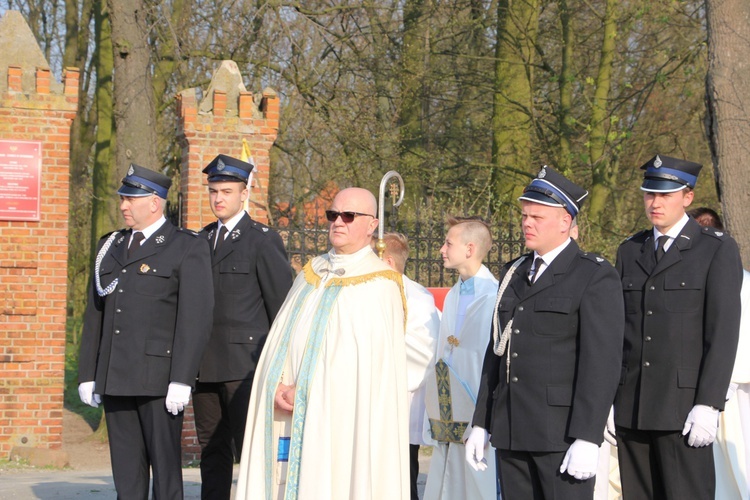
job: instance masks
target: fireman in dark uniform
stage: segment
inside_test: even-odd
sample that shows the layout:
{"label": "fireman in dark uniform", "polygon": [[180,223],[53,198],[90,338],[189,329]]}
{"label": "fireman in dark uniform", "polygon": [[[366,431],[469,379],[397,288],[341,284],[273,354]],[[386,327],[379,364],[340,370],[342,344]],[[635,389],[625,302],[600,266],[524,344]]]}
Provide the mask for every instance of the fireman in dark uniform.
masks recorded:
{"label": "fireman in dark uniform", "polygon": [[249,195],[247,182],[254,165],[225,155],[218,155],[203,171],[208,177],[210,208],[218,220],[206,226],[200,235],[211,245],[215,304],[212,333],[201,363],[194,399],[195,422],[201,450],[202,499],[230,499],[233,463],[240,458],[254,371],[270,327],[292,284],[292,273],[281,237],[266,226],[251,219],[242,206]]}
{"label": "fireman in dark uniform", "polygon": [[544,167],[520,197],[526,247],[533,251],[505,265],[499,278],[501,283],[493,319],[492,335],[484,361],[472,432],[466,444],[467,462],[480,469],[488,433],[495,448],[503,499],[575,499],[592,498],[602,434],[616,389],[622,352],[623,324],[622,294],[616,271],[605,259],[581,250],[569,234],[587,192],[552,169]]}
{"label": "fireman in dark uniform", "polygon": [[737,244],[725,232],[701,226],[684,212],[693,200],[693,189],[702,165],[658,154],[641,167],[645,171],[643,184],[645,212],[654,227],[638,233],[622,243],[618,251],[616,267],[621,277],[625,303],[626,325],[621,380],[614,407],[622,488],[625,499],[714,499],[715,479],[712,445],[730,381],[739,333],[742,266]]}
{"label": "fireman in dark uniform", "polygon": [[183,497],[181,462],[181,434],[184,408],[188,403],[203,351],[210,335],[213,301],[209,245],[195,233],[177,228],[163,216],[171,180],[164,175],[132,164],[119,190],[121,211],[127,228],[102,237],[98,245],[88,304],[85,314],[79,361],[79,394],[83,402],[94,406],[103,401],[108,431],[114,480],[119,498],[146,499],[149,494],[149,469],[154,470],[153,495],[155,499],[177,499]]}

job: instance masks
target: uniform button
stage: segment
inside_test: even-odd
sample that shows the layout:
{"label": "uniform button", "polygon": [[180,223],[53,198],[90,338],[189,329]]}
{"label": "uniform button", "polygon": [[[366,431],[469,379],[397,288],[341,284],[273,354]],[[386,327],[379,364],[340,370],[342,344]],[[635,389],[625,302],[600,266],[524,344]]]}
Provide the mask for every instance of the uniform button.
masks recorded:
{"label": "uniform button", "polygon": [[236,266],[234,266],[233,265],[232,270],[236,270]]}
{"label": "uniform button", "polygon": [[167,354],[171,354],[171,350],[167,350],[166,352]]}
{"label": "uniform button", "polygon": [[124,290],[122,289],[118,289],[118,293],[123,293]]}
{"label": "uniform button", "polygon": [[518,382],[518,377],[515,377],[515,376],[511,378],[511,381],[515,383]]}
{"label": "uniform button", "polygon": [[652,339],[652,337],[650,336],[646,336],[645,339],[646,342],[650,342]]}
{"label": "uniform button", "polygon": [[518,309],[518,311],[523,311],[524,309],[524,307],[523,306],[519,306]]}
{"label": "uniform button", "polygon": [[253,337],[251,336],[247,339],[252,340],[253,340]]}
{"label": "uniform button", "polygon": [[120,334],[120,330],[115,330],[114,333],[115,335],[119,335]]}
{"label": "uniform button", "polygon": [[116,309],[117,314],[118,313],[121,313],[122,312],[121,309],[117,308],[119,309]]}
{"label": "uniform button", "polygon": [[646,312],[647,317],[648,316],[650,316],[654,313],[650,310]]}
{"label": "uniform button", "polygon": [[627,287],[630,288],[632,288],[633,284],[632,283],[628,283]]}
{"label": "uniform button", "polygon": [[686,286],[685,282],[681,282],[680,285],[681,287],[685,287]]}
{"label": "uniform button", "polygon": [[120,272],[125,273],[128,271],[126,269],[121,269],[123,270]]}
{"label": "uniform button", "polygon": [[514,329],[513,332],[515,334],[519,334],[520,332],[520,330],[518,329]]}
{"label": "uniform button", "polygon": [[512,358],[516,358],[518,357],[518,353],[517,352],[513,352],[511,356]]}
{"label": "uniform button", "polygon": [[643,363],[644,368],[645,367],[649,367],[650,365],[651,364],[647,361]]}
{"label": "uniform button", "polygon": [[649,291],[650,289],[651,291],[655,290],[655,285],[654,287],[653,285],[649,287]]}

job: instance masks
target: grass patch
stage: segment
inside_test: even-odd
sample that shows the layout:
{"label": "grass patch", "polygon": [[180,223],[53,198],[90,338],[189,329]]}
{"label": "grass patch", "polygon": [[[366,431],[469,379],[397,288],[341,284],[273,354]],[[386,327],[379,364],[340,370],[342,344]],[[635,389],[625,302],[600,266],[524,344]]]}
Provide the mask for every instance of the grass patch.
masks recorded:
{"label": "grass patch", "polygon": [[66,325],[65,375],[64,404],[65,408],[83,417],[93,430],[97,429],[101,420],[103,411],[101,406],[97,408],[92,407],[81,402],[78,393],[78,359],[80,332],[82,324],[82,318],[68,318]]}

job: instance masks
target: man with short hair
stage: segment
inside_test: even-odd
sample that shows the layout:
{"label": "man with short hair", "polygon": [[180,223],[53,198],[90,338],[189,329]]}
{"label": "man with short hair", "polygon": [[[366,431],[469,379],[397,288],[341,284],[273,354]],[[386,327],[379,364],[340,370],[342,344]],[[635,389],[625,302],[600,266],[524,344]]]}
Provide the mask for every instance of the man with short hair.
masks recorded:
{"label": "man with short hair", "polygon": [[409,391],[409,440],[410,490],[411,500],[419,500],[417,481],[419,473],[419,465],[418,454],[420,445],[427,445],[423,437],[425,405],[425,380],[429,367],[434,364],[435,351],[439,334],[440,319],[432,294],[424,287],[408,278],[404,273],[409,254],[409,244],[405,235],[395,232],[389,232],[382,235],[385,246],[382,259],[390,267],[402,275],[407,307],[407,319],[405,337],[407,364],[407,387]]}
{"label": "man with short hair", "polygon": [[490,456],[492,472],[483,474],[469,467],[464,458],[465,454],[464,443],[472,429],[470,423],[480,383],[481,366],[491,322],[491,314],[498,283],[487,267],[482,264],[490,249],[492,241],[489,225],[479,217],[449,217],[447,222],[449,227],[441,253],[445,269],[455,269],[459,275],[458,281],[448,293],[445,299],[436,356],[437,361],[430,371],[426,383],[426,413],[429,425],[426,434],[429,443],[434,445],[424,496],[426,500],[446,500],[461,499],[494,500],[497,496],[497,488],[494,461]]}
{"label": "man with short hair", "polygon": [[200,234],[211,244],[215,304],[211,337],[203,355],[193,400],[196,430],[201,449],[201,497],[205,500],[230,499],[234,461],[240,457],[254,372],[270,327],[292,283],[292,275],[282,240],[278,233],[250,218],[242,206],[249,195],[247,182],[254,165],[220,153],[202,171],[207,174],[210,208],[218,220],[206,226]]}
{"label": "man with short hair", "polygon": [[714,499],[715,480],[712,444],[716,436],[719,412],[724,408],[739,336],[742,266],[737,243],[725,232],[702,226],[687,216],[686,209],[693,202],[695,185],[701,168],[701,164],[657,154],[640,168],[645,171],[642,186],[645,213],[654,227],[635,234],[619,246],[616,266],[621,278],[625,304],[626,322],[621,381],[614,406],[619,464],[624,498]]}
{"label": "man with short hair", "polygon": [[208,243],[195,233],[174,227],[163,215],[171,180],[163,174],[132,164],[119,190],[121,212],[128,228],[105,235],[98,244],[79,354],[79,394],[82,401],[94,407],[103,401],[109,439],[114,482],[119,498],[149,498],[149,469],[153,470],[153,498],[160,499],[182,499],[181,438],[184,408],[188,403],[202,354],[210,334],[214,299]]}
{"label": "man with short hair", "polygon": [[405,316],[402,278],[377,257],[370,247],[371,237],[378,224],[375,198],[368,190],[348,187],[338,193],[326,213],[332,250],[309,261],[297,278],[271,329],[258,365],[250,402],[236,499],[294,498],[337,499],[403,499],[409,496],[408,450],[408,417],[404,337]]}
{"label": "man with short hair", "polygon": [[495,303],[491,332],[482,369],[482,379],[473,420],[474,428],[466,443],[466,460],[476,469],[486,469],[485,450],[488,437],[496,449],[502,495],[506,499],[540,499],[577,500],[592,497],[602,434],[617,386],[622,348],[623,314],[621,286],[616,271],[605,259],[581,250],[571,236],[571,229],[587,191],[545,165],[520,196],[522,211],[522,228],[527,248],[533,252],[505,264],[500,277],[501,284]]}

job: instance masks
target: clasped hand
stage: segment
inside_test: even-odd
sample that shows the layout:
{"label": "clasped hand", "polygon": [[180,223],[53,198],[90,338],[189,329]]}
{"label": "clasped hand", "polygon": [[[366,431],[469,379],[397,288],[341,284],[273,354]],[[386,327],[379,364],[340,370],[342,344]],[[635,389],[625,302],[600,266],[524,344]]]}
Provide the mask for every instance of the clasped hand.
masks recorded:
{"label": "clasped hand", "polygon": [[296,389],[296,385],[286,385],[282,383],[279,383],[276,392],[274,400],[274,406],[275,408],[283,411],[292,412],[294,408],[294,402]]}

